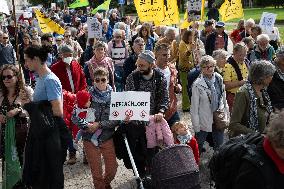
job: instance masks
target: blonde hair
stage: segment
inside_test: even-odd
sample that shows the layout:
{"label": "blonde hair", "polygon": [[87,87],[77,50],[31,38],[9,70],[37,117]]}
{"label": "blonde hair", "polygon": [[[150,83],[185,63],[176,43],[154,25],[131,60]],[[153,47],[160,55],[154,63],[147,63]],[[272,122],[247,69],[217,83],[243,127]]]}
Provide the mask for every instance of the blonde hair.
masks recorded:
{"label": "blonde hair", "polygon": [[173,134],[174,140],[177,140],[177,133],[175,133],[179,130],[177,129],[183,128],[187,128],[185,129],[189,130],[187,125],[182,121],[178,121],[180,122],[175,122],[174,124],[171,128],[171,130]]}

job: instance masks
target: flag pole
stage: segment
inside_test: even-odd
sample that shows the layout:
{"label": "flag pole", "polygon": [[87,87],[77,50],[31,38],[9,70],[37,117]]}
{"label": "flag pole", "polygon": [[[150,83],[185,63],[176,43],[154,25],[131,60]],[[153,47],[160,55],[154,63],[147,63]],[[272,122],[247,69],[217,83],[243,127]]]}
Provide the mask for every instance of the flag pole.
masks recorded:
{"label": "flag pole", "polygon": [[24,89],[24,83],[23,70],[21,65],[19,61],[18,48],[18,29],[16,16],[15,9],[15,2],[16,1],[12,0],[13,12],[14,23],[15,31],[15,47],[16,55],[18,62],[19,70],[19,74],[20,78],[21,78],[19,82],[20,82],[20,88],[23,89]]}

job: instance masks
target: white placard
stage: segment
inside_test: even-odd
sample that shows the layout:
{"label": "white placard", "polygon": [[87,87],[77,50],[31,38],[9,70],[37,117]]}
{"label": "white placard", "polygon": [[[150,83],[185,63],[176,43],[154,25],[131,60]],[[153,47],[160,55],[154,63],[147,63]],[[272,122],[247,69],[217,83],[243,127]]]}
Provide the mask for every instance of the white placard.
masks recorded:
{"label": "white placard", "polygon": [[263,12],[259,25],[262,29],[268,32],[272,32],[273,30],[274,25],[277,15],[277,14],[265,12]]}
{"label": "white placard", "polygon": [[51,3],[51,8],[52,10],[56,10],[56,3]]}
{"label": "white placard", "polygon": [[188,0],[187,3],[187,10],[188,18],[187,20],[188,22],[201,20],[201,14],[202,4],[202,0]]}
{"label": "white placard", "polygon": [[95,38],[99,39],[102,38],[102,24],[96,19],[98,18],[89,17],[87,18],[88,32],[88,38]]}
{"label": "white placard", "polygon": [[150,108],[150,92],[146,92],[129,91],[125,92],[112,92],[111,96],[110,113],[109,119],[112,120],[124,120],[127,114],[130,118],[130,120],[150,121],[149,120]]}
{"label": "white placard", "polygon": [[28,19],[29,18],[33,17],[32,16],[32,12],[25,11],[23,14],[23,17]]}

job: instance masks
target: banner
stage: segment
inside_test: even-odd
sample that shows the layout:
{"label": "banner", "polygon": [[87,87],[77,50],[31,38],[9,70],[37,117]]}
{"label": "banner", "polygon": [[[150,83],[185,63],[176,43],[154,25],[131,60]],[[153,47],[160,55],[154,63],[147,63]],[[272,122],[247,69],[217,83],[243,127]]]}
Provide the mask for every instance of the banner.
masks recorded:
{"label": "banner", "polygon": [[162,20],[165,18],[165,14],[163,9],[164,5],[164,0],[134,0],[135,8],[136,6],[137,13],[141,22],[145,22],[157,20]]}
{"label": "banner", "polygon": [[73,8],[73,9],[86,6],[89,6],[89,4],[88,0],[75,0],[76,1],[69,5],[69,8]]}
{"label": "banner", "polygon": [[35,9],[34,12],[35,10],[36,17],[38,21],[40,28],[43,33],[51,33],[55,32],[55,33],[63,35],[65,32],[65,31],[62,27],[52,20],[50,18],[46,17],[45,16],[44,14],[39,11],[40,10]]}
{"label": "banner", "polygon": [[270,13],[266,12],[263,12],[259,25],[262,29],[268,33],[272,33],[275,22],[277,15],[277,14]]}
{"label": "banner", "polygon": [[149,121],[150,107],[150,92],[149,92],[148,92],[126,91],[128,92],[112,92],[111,95],[110,114],[109,119],[112,120],[124,120],[128,115],[130,118],[130,120],[132,120]]}
{"label": "banner", "polygon": [[163,25],[167,25],[178,24],[180,19],[179,18],[179,11],[178,9],[177,0],[165,0],[164,9],[164,15],[165,15],[164,19],[153,20],[156,26]]}
{"label": "banner", "polygon": [[98,20],[97,18],[89,17],[87,18],[88,32],[88,38],[94,38],[98,39],[102,38],[102,25]]}
{"label": "banner", "polygon": [[109,10],[109,7],[111,0],[108,0],[106,1],[97,7],[90,13],[95,14],[98,12],[96,11],[103,10]]}
{"label": "banner", "polygon": [[7,15],[10,15],[10,12],[8,6],[7,1],[3,0],[0,0],[0,13],[3,13]]}
{"label": "banner", "polygon": [[196,21],[198,21],[202,19],[204,14],[204,0],[188,0],[187,3],[187,12],[186,10],[187,16],[187,22]]}
{"label": "banner", "polygon": [[222,21],[227,22],[225,21],[231,20],[237,18],[243,18],[244,16],[242,5],[242,4],[241,0],[225,0],[225,1],[221,6],[219,10],[219,12],[222,17]]}

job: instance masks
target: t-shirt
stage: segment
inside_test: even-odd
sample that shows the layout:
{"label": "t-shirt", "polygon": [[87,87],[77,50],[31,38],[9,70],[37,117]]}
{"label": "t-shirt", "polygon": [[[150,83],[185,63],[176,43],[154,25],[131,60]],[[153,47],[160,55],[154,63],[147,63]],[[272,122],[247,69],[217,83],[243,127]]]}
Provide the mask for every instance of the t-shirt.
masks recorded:
{"label": "t-shirt", "polygon": [[60,99],[62,99],[62,87],[61,83],[59,79],[54,73],[51,72],[42,77],[37,78],[37,80],[33,96],[33,101],[37,102],[38,101],[46,100],[50,101]]}
{"label": "t-shirt", "polygon": [[166,79],[167,83],[167,89],[169,89],[170,82],[171,72],[168,66],[167,68],[163,70],[163,69],[158,68],[159,71],[163,73]]}
{"label": "t-shirt", "polygon": [[[223,76],[224,82],[233,81],[238,81],[237,75],[235,70],[231,64],[227,63],[225,66],[225,68],[223,70]],[[243,79],[247,79],[248,75],[248,71],[247,67],[245,63],[241,64],[238,64],[241,71],[241,73],[243,77]],[[226,91],[236,94],[235,93],[238,91],[239,87],[234,88]]]}

